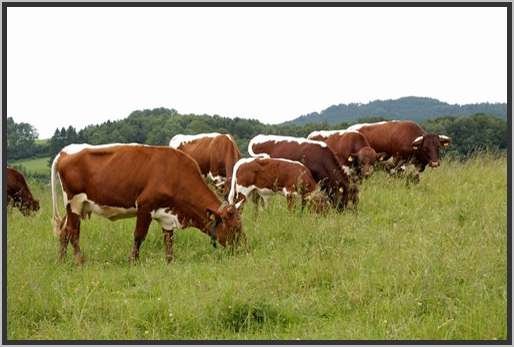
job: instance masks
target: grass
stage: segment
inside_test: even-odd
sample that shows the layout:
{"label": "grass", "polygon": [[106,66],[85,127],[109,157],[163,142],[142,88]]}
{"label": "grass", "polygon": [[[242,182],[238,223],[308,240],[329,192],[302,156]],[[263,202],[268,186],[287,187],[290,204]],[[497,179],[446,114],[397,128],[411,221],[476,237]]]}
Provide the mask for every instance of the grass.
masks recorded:
{"label": "grass", "polygon": [[330,213],[324,217],[287,210],[285,200],[278,197],[255,219],[253,206],[247,206],[243,214],[244,227],[249,240],[249,249],[230,254],[227,250],[211,248],[208,237],[194,228],[176,234],[174,263],[166,265],[161,231],[154,223],[142,247],[140,264],[129,266],[128,261],[135,219],[112,222],[97,216],[82,222],[81,245],[87,259],[83,267],[74,266],[71,248],[65,263],[57,263],[58,240],[52,235],[50,194],[46,186],[33,186],[34,194],[41,199],[41,209],[35,217],[23,218],[17,210],[8,212],[7,275],[7,335],[9,339],[349,339],[443,339],[507,339],[507,284],[506,280],[507,198],[506,158],[483,156],[464,162],[444,161],[442,167],[422,173],[420,184],[411,186],[378,172],[362,185],[358,212]]}
{"label": "grass", "polygon": [[26,159],[9,162],[9,165],[23,166],[24,170],[28,172],[34,174],[50,175],[50,168],[48,165],[49,157],[44,157],[42,158]]}

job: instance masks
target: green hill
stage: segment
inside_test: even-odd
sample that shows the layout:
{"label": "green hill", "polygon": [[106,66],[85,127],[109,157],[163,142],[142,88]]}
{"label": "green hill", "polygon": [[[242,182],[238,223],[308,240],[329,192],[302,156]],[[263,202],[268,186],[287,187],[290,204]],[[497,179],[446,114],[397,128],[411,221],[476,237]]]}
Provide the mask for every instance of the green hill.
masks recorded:
{"label": "green hill", "polygon": [[333,105],[327,108],[319,113],[315,112],[301,116],[285,123],[300,125],[311,123],[321,123],[325,122],[331,124],[354,121],[360,118],[373,117],[382,117],[388,119],[408,119],[416,121],[421,121],[442,116],[467,116],[478,113],[483,113],[497,116],[506,119],[507,115],[507,103],[481,103],[461,105],[445,103],[433,98],[408,96],[393,100],[378,100],[372,101],[366,104],[356,103]]}

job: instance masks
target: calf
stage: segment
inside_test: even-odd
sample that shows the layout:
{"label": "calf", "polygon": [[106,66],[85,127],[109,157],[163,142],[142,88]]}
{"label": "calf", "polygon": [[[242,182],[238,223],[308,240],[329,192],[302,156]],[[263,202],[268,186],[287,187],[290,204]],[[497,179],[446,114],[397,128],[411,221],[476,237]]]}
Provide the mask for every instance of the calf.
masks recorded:
{"label": "calf", "polygon": [[375,150],[371,147],[365,136],[357,131],[351,130],[336,130],[334,131],[315,131],[308,135],[308,139],[316,140],[325,142],[336,155],[339,160],[342,164],[347,165],[352,168],[352,172],[355,180],[359,181],[364,177],[369,177],[373,171],[373,166],[376,161],[385,157],[385,153],[377,154]]}
{"label": "calf", "polygon": [[12,205],[18,208],[23,215],[27,216],[34,212],[38,211],[40,207],[39,205],[39,201],[33,198],[33,196],[29,188],[23,175],[18,171],[12,168],[6,167],[6,186],[7,205],[13,204]]}
{"label": "calf", "polygon": [[[68,242],[72,243],[76,260],[81,263],[83,259],[79,246],[80,220],[93,212],[112,220],[136,216],[133,247],[130,260],[138,259],[140,246],[146,237],[150,223],[154,219],[159,222],[163,230],[167,262],[172,260],[173,230],[194,226],[210,236],[214,246],[218,240],[223,246],[236,244],[242,231],[239,213],[233,205],[224,205],[208,187],[202,177],[197,163],[188,155],[172,148],[132,144],[128,145],[118,144],[95,146],[84,144],[64,147],[53,161],[51,175],[54,226],[54,230],[60,238],[60,259],[64,258]],[[56,199],[57,191],[57,179],[60,179],[63,191],[66,214],[64,218],[59,217]]]}
{"label": "calf", "polygon": [[428,133],[424,130],[416,123],[412,121],[395,121],[357,124],[350,127],[346,130],[356,130],[365,136],[372,148],[377,152],[384,152],[389,157],[393,158],[393,173],[400,168],[404,169],[406,164],[413,164],[417,170],[417,175],[424,170],[427,165],[434,168],[439,166],[439,148],[446,147],[451,143],[451,139],[447,136]]}
{"label": "calf", "polygon": [[220,187],[225,197],[228,193],[232,176],[232,171],[235,164],[241,157],[238,147],[231,135],[216,133],[204,133],[206,134],[188,135],[175,135],[170,141],[169,146],[173,148],[181,150],[190,155],[198,164],[203,175],[212,181],[219,189]]}
{"label": "calf", "polygon": [[[319,189],[309,169],[299,162],[280,158],[271,158],[267,155],[254,158],[248,158],[240,159],[236,164],[234,168],[234,175],[229,196],[229,203],[235,203],[237,199],[239,205],[251,196],[256,203],[256,208],[258,208],[258,203],[261,198],[265,207],[267,200],[273,193],[282,193],[287,199],[289,209],[293,207],[295,196],[299,196],[301,200],[302,211],[308,200],[315,200],[319,198],[316,194],[319,193]],[[314,206],[315,211],[323,211],[321,199]]]}
{"label": "calf", "polygon": [[340,163],[333,152],[324,142],[310,140],[299,138],[283,136],[265,135],[258,135],[250,140],[248,148],[249,154],[254,157],[261,153],[265,153],[274,158],[282,158],[301,162],[304,165],[310,170],[315,181],[319,183],[322,191],[326,193],[334,206],[338,209],[342,209],[347,206],[349,201],[357,202],[358,191],[356,186],[350,185],[349,176],[350,172],[348,167]]}

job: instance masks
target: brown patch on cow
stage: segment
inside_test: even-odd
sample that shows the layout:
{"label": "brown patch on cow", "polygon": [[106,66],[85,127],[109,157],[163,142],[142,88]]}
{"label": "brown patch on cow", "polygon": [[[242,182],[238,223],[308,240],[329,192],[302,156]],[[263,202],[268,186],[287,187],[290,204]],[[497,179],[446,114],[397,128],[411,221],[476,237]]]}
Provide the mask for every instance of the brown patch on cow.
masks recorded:
{"label": "brown patch on cow", "polygon": [[203,137],[187,142],[182,143],[177,149],[189,154],[198,164],[202,174],[207,177],[209,173],[214,177],[219,176],[226,178],[226,182],[221,185],[213,185],[226,197],[229,191],[235,163],[242,157],[237,145],[230,135],[226,134],[221,134],[214,137]]}

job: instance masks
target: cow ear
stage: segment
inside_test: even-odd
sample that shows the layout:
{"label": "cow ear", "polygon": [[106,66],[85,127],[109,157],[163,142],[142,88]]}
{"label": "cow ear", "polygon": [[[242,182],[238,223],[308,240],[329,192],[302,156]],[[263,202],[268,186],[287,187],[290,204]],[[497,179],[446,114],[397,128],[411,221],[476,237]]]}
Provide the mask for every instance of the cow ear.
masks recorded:
{"label": "cow ear", "polygon": [[447,136],[443,135],[439,135],[440,146],[441,144],[444,147],[448,147],[451,142],[451,138]]}
{"label": "cow ear", "polygon": [[218,211],[216,210],[210,209],[212,208],[207,208],[206,210],[207,216],[209,220],[214,221],[217,223],[221,220],[221,217]]}

